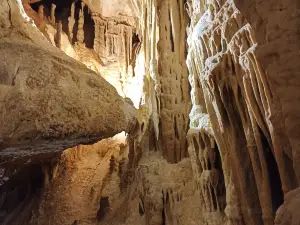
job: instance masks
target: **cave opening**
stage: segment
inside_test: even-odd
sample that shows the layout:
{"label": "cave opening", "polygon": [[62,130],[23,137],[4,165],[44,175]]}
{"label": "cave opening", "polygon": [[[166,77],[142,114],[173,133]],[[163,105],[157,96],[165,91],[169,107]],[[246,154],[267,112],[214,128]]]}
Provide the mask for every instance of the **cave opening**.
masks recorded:
{"label": "cave opening", "polygon": [[267,165],[267,169],[269,177],[269,180],[271,188],[271,195],[272,199],[273,213],[275,214],[276,210],[278,209],[280,205],[282,205],[284,200],[284,196],[282,188],[282,183],[280,178],[279,169],[271,148],[270,149],[269,143],[267,139],[264,135],[260,127],[258,127],[265,156]]}

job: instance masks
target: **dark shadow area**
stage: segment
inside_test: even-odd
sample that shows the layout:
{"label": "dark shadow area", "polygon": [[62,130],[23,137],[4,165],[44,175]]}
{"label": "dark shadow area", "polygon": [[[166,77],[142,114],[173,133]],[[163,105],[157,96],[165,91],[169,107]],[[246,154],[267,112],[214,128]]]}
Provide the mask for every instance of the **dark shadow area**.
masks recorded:
{"label": "dark shadow area", "polygon": [[143,216],[145,212],[144,211],[144,203],[142,199],[141,200],[140,198],[141,202],[139,202],[139,215],[142,216]]}
{"label": "dark shadow area", "polygon": [[109,197],[105,196],[102,196],[100,200],[100,206],[97,212],[97,220],[99,221],[103,220],[107,213],[108,213],[110,204],[109,203]]}
{"label": "dark shadow area", "polygon": [[41,165],[30,165],[20,169],[11,176],[2,186],[0,190],[0,224],[10,224],[19,225],[24,224],[29,221],[32,215],[32,211],[35,206],[36,201],[40,195],[44,185],[44,176],[43,171]]}
{"label": "dark shadow area", "polygon": [[[166,215],[165,208],[163,208],[162,213],[162,225],[166,225]],[[166,203],[164,199],[164,195],[162,192],[163,196],[162,198],[163,204],[164,206],[167,202],[169,197],[168,192],[167,195],[166,200],[167,198]]]}
{"label": "dark shadow area", "polygon": [[266,160],[267,164],[267,168],[269,176],[271,191],[272,202],[273,210],[274,214],[281,204],[283,204],[284,199],[284,195],[282,189],[282,185],[279,172],[278,166],[274,156],[268,143],[268,142],[261,129],[258,127],[263,147]]}
{"label": "dark shadow area", "polygon": [[[73,29],[73,40],[70,41],[74,44],[77,40],[76,36],[78,31],[78,21],[80,12],[82,9],[81,0],[62,0],[64,1],[56,0],[44,0],[39,2],[31,4],[31,7],[38,13],[39,6],[42,5],[44,6],[44,18],[50,18],[51,14],[51,8],[52,4],[56,4],[55,13],[55,18],[56,22],[58,21],[62,21],[62,29],[67,35],[69,32],[68,24],[69,24],[68,20],[71,14],[71,7],[73,2],[75,2],[75,11],[74,15],[75,23]],[[87,6],[85,6],[83,10],[84,12],[84,24],[83,28],[84,32],[84,41],[87,48],[93,49],[95,35],[95,31],[94,22]]]}
{"label": "dark shadow area", "polygon": [[88,48],[93,49],[95,36],[95,29],[94,25],[95,25],[90,13],[88,11],[88,7],[84,7],[84,27],[83,25],[84,33],[84,38],[85,46]]}
{"label": "dark shadow area", "polygon": [[219,150],[217,144],[215,144],[215,149],[214,149],[216,154],[215,163],[215,168],[220,172],[219,181],[217,188],[217,196],[222,198],[219,198],[219,206],[221,211],[225,210],[226,204],[226,190],[224,176],[222,165],[222,162]]}

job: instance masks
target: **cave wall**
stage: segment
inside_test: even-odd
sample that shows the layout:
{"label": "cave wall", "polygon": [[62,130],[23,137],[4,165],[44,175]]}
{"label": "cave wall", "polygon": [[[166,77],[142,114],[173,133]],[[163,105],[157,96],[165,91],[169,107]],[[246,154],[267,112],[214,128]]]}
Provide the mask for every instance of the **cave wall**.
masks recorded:
{"label": "cave wall", "polygon": [[[83,64],[69,57],[65,53],[54,47],[40,32],[25,12],[21,1],[7,0],[1,1],[0,14],[0,50],[1,54],[0,77],[0,110],[1,114],[0,149],[0,224],[28,224],[30,220],[39,209],[39,204],[43,202],[43,195],[47,182],[51,181],[56,164],[64,150],[82,144],[90,144],[123,131],[127,133],[136,125],[137,112],[133,105],[119,95],[114,87],[107,82],[96,73],[90,70]],[[54,205],[49,202],[49,207]]]}
{"label": "cave wall", "polygon": [[[229,224],[274,224],[275,212],[284,200],[284,195],[299,185],[298,173],[297,146],[297,122],[290,122],[298,109],[298,90],[296,90],[298,69],[296,62],[299,36],[296,31],[299,20],[296,1],[265,3],[258,1],[188,1],[183,4],[171,1],[135,1],[139,11],[144,47],[148,54],[145,61],[145,68],[150,74],[148,99],[150,99],[151,115],[149,121],[153,122],[158,142],[157,148],[168,161],[173,163],[181,160],[185,155],[186,148],[177,148],[178,138],[172,127],[176,129],[177,121],[172,120],[172,114],[176,114],[176,108],[180,91],[176,90],[177,77],[170,76],[174,70],[184,75],[185,66],[180,67],[181,57],[185,58],[189,72],[190,92],[192,107],[188,119],[180,124],[190,123],[187,135],[189,157],[191,161],[195,181],[200,189],[200,201],[204,207],[200,210],[206,215],[204,220],[210,224],[215,224],[209,215],[214,212],[219,212],[221,217]],[[184,5],[191,20],[187,26],[187,55],[185,55],[185,46],[177,45],[185,34],[180,28],[186,23],[180,9]],[[183,97],[179,97],[185,106],[189,110],[189,102]],[[185,84],[184,78],[180,85],[184,97]],[[288,85],[290,79],[294,81],[292,86]],[[179,131],[186,133],[183,125]],[[177,29],[176,35],[173,37],[173,29]],[[172,52],[177,52],[174,60]],[[173,109],[169,115],[168,107]],[[153,8],[150,12],[144,8]],[[177,15],[175,20],[171,15]]]}
{"label": "cave wall", "polygon": [[130,98],[134,103],[136,109],[139,104],[140,92],[138,86],[142,86],[141,81],[141,77],[136,76],[134,68],[137,55],[140,48],[140,41],[135,29],[136,23],[135,16],[131,9],[131,4],[123,2],[124,6],[120,7],[120,1],[111,2],[109,6],[102,2],[84,1],[64,1],[64,2],[48,0],[49,1],[39,1],[31,3],[27,0],[23,0],[23,4],[26,11],[30,16],[38,27],[52,44],[63,51],[71,57],[83,63],[90,69],[98,73],[117,89],[119,95]]}
{"label": "cave wall", "polygon": [[[62,154],[57,162],[51,166],[45,168],[45,175],[44,188],[40,198],[41,199],[38,208],[30,219],[29,224],[36,225],[42,225],[79,224],[96,224],[104,219],[108,220],[113,216],[109,213],[120,205],[123,199],[119,197],[122,190],[121,180],[123,176],[128,156],[128,144],[124,132],[110,138],[104,139],[92,145],[82,145],[67,149]],[[107,199],[106,204],[103,204],[103,199]]]}
{"label": "cave wall", "polygon": [[[296,2],[285,8],[279,1],[271,3],[236,1],[188,1],[188,10],[191,20],[188,30],[188,38],[189,50],[187,61],[190,73],[189,77],[192,88],[191,92],[193,107],[190,115],[191,129],[188,136],[191,150],[191,157],[197,166],[197,175],[204,176],[207,171],[207,161],[213,162],[215,153],[209,153],[216,142],[221,156],[226,190],[226,204],[225,213],[231,224],[273,224],[276,210],[283,202],[283,195],[299,185],[297,175],[297,150],[292,144],[292,140],[288,137],[290,116],[284,105],[291,101],[296,101],[298,91],[286,90],[284,96],[278,95],[278,87],[273,83],[277,83],[284,90],[284,86],[280,81],[284,75],[290,77],[290,73],[286,71],[280,75],[280,68],[274,69],[273,63],[282,66],[281,60],[288,60],[294,46],[293,42],[289,45],[280,27],[284,27],[291,32],[290,38],[299,39],[299,35],[294,33],[293,23],[289,25],[273,18],[284,18],[284,14],[276,14],[296,6]],[[283,104],[279,99],[288,95],[290,99]],[[291,65],[290,71],[297,71],[296,65]],[[284,48],[282,52],[276,48],[277,44]],[[297,19],[297,14],[293,14],[293,19]],[[268,19],[273,21],[268,24]],[[294,112],[294,108],[288,108]]]}
{"label": "cave wall", "polygon": [[[295,210],[299,205],[299,163],[298,159],[299,135],[298,117],[299,103],[298,79],[299,67],[299,3],[295,0],[282,1],[242,0],[135,0],[122,2],[124,8],[119,1],[113,0],[110,6],[103,2],[85,1],[70,5],[69,12],[65,18],[66,22],[59,22],[53,10],[45,19],[45,31],[34,11],[26,9],[28,14],[53,45],[68,53],[66,46],[70,47],[74,58],[96,71],[112,83],[121,95],[135,99],[135,106],[139,106],[137,119],[139,123],[126,129],[134,132],[123,141],[108,139],[92,146],[83,146],[66,150],[50,168],[51,175],[44,170],[38,180],[45,179],[42,196],[29,224],[101,224],[190,225],[195,224],[215,225],[219,224],[236,225],[297,225],[299,220]],[[9,27],[11,22],[0,18],[1,27]],[[10,9],[7,3],[3,2],[3,9]],[[4,10],[4,18],[9,16],[8,10]],[[93,46],[84,41],[93,39]],[[86,16],[92,23],[88,26]],[[59,173],[52,174],[59,167]],[[93,31],[95,36],[86,34]]]}
{"label": "cave wall", "polygon": [[148,115],[154,127],[157,141],[157,149],[162,152],[164,156],[169,162],[174,163],[179,161],[187,156],[186,134],[188,127],[188,115],[190,108],[190,103],[188,79],[188,74],[185,59],[186,50],[185,39],[186,38],[185,29],[188,19],[182,1],[135,1],[134,3],[140,23],[137,30],[142,37],[143,48],[145,56],[145,75],[148,81],[145,92],[144,103],[146,108],[150,109]]}
{"label": "cave wall", "polygon": [[258,43],[257,58],[266,71],[268,80],[274,97],[274,101],[277,108],[273,109],[281,112],[272,116],[273,123],[277,130],[274,135],[274,139],[280,139],[282,151],[293,158],[292,162],[297,179],[299,183],[298,157],[299,151],[298,137],[299,133],[298,119],[297,117],[299,108],[297,103],[299,97],[298,82],[299,64],[294,62],[298,61],[299,55],[296,51],[299,46],[299,33],[297,32],[299,23],[299,2],[291,0],[289,1],[272,1],[267,4],[260,1],[235,1],[236,5],[243,14],[253,28]]}

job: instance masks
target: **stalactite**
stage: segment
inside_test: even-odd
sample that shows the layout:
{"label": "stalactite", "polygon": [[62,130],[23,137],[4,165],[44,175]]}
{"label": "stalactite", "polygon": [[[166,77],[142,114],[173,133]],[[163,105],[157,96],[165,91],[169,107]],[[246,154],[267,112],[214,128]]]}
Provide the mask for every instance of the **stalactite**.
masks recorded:
{"label": "stalactite", "polygon": [[79,13],[78,27],[77,36],[77,40],[79,44],[83,45],[84,43],[84,32],[83,28],[84,22],[84,4],[82,1],[82,7]]}
{"label": "stalactite", "polygon": [[[291,181],[296,179],[286,179],[288,167],[283,161],[283,154],[278,148],[279,144],[273,134],[280,131],[274,131],[274,123],[269,115],[271,111],[277,111],[272,102],[272,95],[267,80],[263,79],[266,75],[256,58],[258,44],[251,26],[247,22],[231,1],[218,1],[204,2],[191,1],[186,4],[192,21],[188,30],[188,40],[189,50],[187,61],[190,75],[189,80],[192,86],[191,93],[193,106],[190,116],[190,126],[199,129],[207,128],[203,121],[204,117],[208,116],[211,123],[212,132],[218,146],[222,160],[224,171],[225,184],[227,192],[226,197],[227,205],[225,209],[226,215],[231,222],[234,215],[231,207],[239,207],[240,220],[244,218],[246,224],[273,224],[274,216],[274,199],[271,185],[272,179],[281,180],[283,190],[289,190],[293,185]],[[192,139],[188,138],[190,156],[194,156]],[[275,168],[271,180],[269,168],[271,162]],[[252,186],[244,179],[248,176],[253,178]],[[275,202],[280,200],[282,194],[278,190]],[[270,150],[276,160],[267,158]],[[229,199],[230,196],[237,196],[239,199]],[[256,213],[252,212],[255,208],[261,210]],[[199,172],[194,172],[195,176],[199,176]],[[192,160],[192,163],[197,163],[197,160]],[[276,167],[281,169],[276,173]],[[247,173],[243,168],[247,167]],[[206,7],[206,11],[202,10]]]}
{"label": "stalactite", "polygon": [[154,0],[152,2],[152,16],[151,14],[152,19],[151,24],[152,24],[151,31],[151,43],[149,51],[151,55],[150,66],[149,64],[150,75],[153,81],[154,88],[155,92],[155,94],[153,93],[151,97],[152,106],[152,110],[153,114],[152,119],[154,124],[156,140],[160,139],[159,138],[159,126],[160,104],[160,94],[161,94],[160,90],[161,90],[158,72],[158,68],[156,55],[157,49],[156,51],[157,33],[156,34],[157,26],[157,2],[158,1]]}
{"label": "stalactite", "polygon": [[61,47],[62,32],[62,22],[60,21],[59,20],[56,24],[56,31],[55,38],[56,46],[57,48],[61,48],[62,46]]}
{"label": "stalactite", "polygon": [[70,42],[72,43],[73,39],[73,31],[75,23],[75,3],[72,3],[71,8],[70,17],[68,19],[68,34]]}
{"label": "stalactite", "polygon": [[[299,185],[300,176],[297,150],[298,141],[294,139],[297,133],[297,123],[291,125],[296,114],[288,116],[291,106],[280,96],[290,94],[282,90],[275,91],[274,86],[280,86],[280,81],[275,76],[280,77],[282,71],[268,68],[278,68],[274,63],[280,60],[282,69],[288,71],[287,64],[296,64],[291,60],[282,61],[284,54],[291,54],[292,50],[279,44],[278,36],[293,43],[295,39],[288,39],[293,32],[278,19],[266,18],[266,5],[277,15],[284,13],[289,6],[282,3],[278,10],[276,4],[255,4],[255,1],[221,0],[131,0],[136,15],[126,16],[118,11],[115,16],[106,17],[104,8],[107,3],[103,1],[87,1],[83,0],[72,4],[68,27],[69,43],[66,38],[62,26],[59,4],[51,6],[48,30],[52,43],[55,31],[51,30],[56,24],[55,45],[65,52],[74,50],[74,57],[107,79],[118,91],[120,95],[127,97],[129,84],[137,74],[141,79],[143,84],[138,118],[139,123],[132,127],[128,140],[129,150],[128,159],[109,154],[105,156],[104,163],[94,162],[96,166],[106,168],[106,175],[102,183],[114,181],[107,186],[102,184],[100,194],[95,191],[100,182],[90,187],[87,192],[92,200],[97,202],[97,218],[113,224],[120,218],[121,222],[157,225],[186,224],[227,225],[273,225],[275,210],[285,201],[283,208],[278,212],[279,220],[274,223],[280,223],[284,213],[290,223],[295,217],[281,211],[290,207],[290,200],[286,194]],[[44,20],[42,4],[36,14],[29,0],[23,0],[26,11],[33,19],[39,28],[40,21]],[[105,186],[121,192],[114,196],[122,197],[120,201],[102,193]],[[49,167],[42,167],[45,184],[51,186],[52,179]],[[143,69],[134,74],[135,60],[137,56],[141,59]],[[94,45],[85,46],[89,41],[89,31],[95,29]],[[72,161],[81,160],[83,151],[79,147]],[[292,89],[294,81],[292,70],[286,82]],[[294,21],[297,16],[296,10],[291,17],[285,13],[286,20]],[[105,213],[99,209],[99,199],[105,202]],[[277,49],[274,53],[269,46],[275,39]],[[60,178],[62,172],[57,169],[53,173],[53,177]],[[110,213],[108,207],[117,200],[118,207],[112,206],[114,212]],[[6,195],[1,195],[0,208],[5,204]],[[250,11],[239,11],[237,6],[241,9],[247,5]],[[12,210],[13,216],[21,211],[17,208]],[[74,224],[81,223],[77,219],[68,221]],[[10,21],[4,24],[4,29],[14,22]],[[18,80],[18,76],[12,80],[12,86]],[[94,87],[94,82],[89,80],[88,85]],[[115,1],[110,4],[113,8],[117,7]],[[90,96],[97,98],[100,92]],[[125,208],[130,210],[117,214]],[[87,13],[92,12],[92,21]],[[49,9],[45,9],[45,14],[49,15]],[[12,196],[19,190],[12,190]],[[0,173],[0,184],[3,177]],[[132,204],[136,209],[131,211]],[[279,31],[288,35],[281,35]],[[131,102],[128,98],[124,102]]]}
{"label": "stalactite", "polygon": [[[159,92],[159,98],[158,102],[159,107],[158,111],[161,118],[161,129],[160,133],[162,138],[162,150],[166,158],[171,162],[175,162],[185,157],[187,153],[187,148],[185,144],[185,134],[187,131],[187,118],[189,106],[189,102],[187,73],[187,69],[185,65],[185,56],[179,52],[185,37],[180,34],[184,32],[185,28],[180,26],[182,21],[186,22],[185,14],[180,14],[181,6],[178,5],[177,1],[161,1],[158,8],[160,11],[159,26],[159,32],[160,38],[158,44],[159,63],[158,67],[159,81],[156,87],[156,89],[160,88]],[[180,136],[178,131],[178,130],[180,130]]]}
{"label": "stalactite", "polygon": [[40,5],[38,9],[38,13],[41,20],[44,20],[44,6],[42,5]]}
{"label": "stalactite", "polygon": [[56,23],[55,18],[55,13],[56,5],[55,4],[51,4],[51,13],[50,17],[51,15],[50,20],[53,25],[57,24]]}

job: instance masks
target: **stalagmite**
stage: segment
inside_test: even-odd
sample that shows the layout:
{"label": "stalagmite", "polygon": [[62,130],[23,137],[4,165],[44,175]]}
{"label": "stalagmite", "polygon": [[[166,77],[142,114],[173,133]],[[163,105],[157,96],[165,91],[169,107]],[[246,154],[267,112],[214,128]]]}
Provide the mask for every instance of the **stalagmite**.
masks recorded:
{"label": "stalagmite", "polygon": [[298,217],[300,174],[300,135],[299,28],[300,14],[298,0],[247,0],[80,0],[76,1],[2,0],[0,4],[0,73],[0,164],[0,224],[53,225],[77,224],[126,225],[298,225]]}

